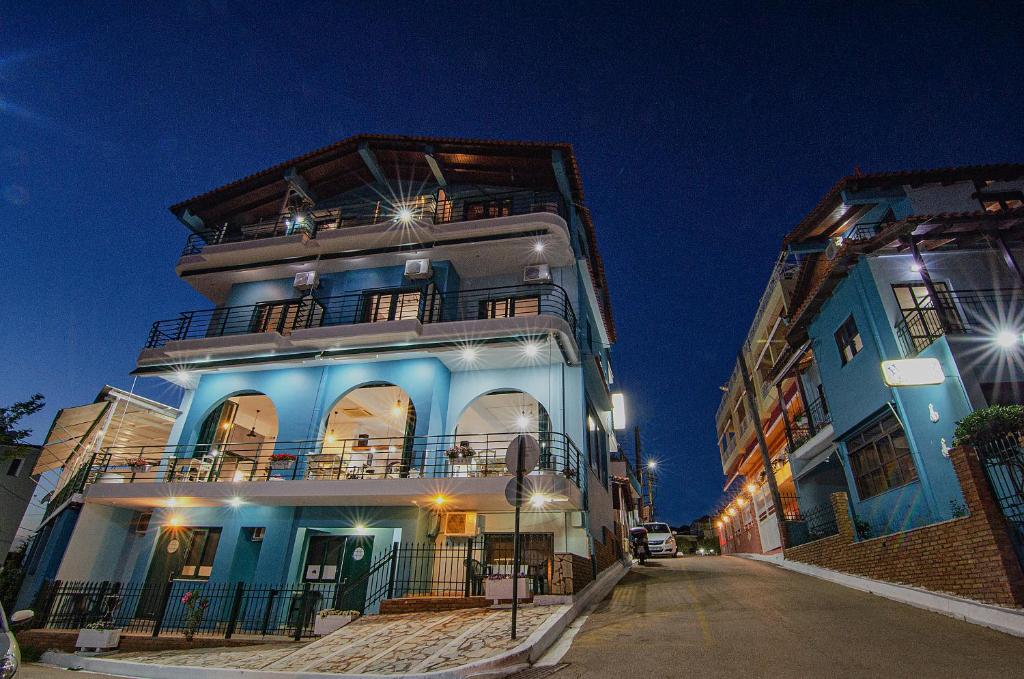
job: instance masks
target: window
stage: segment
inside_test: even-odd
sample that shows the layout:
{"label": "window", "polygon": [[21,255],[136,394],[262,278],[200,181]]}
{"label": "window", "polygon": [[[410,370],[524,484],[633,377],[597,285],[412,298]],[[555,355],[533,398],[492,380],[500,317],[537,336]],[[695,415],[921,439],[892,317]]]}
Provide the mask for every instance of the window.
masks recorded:
{"label": "window", "polygon": [[510,297],[480,301],[479,317],[484,319],[503,318],[509,318],[519,316],[535,316],[539,314],[540,296],[523,296],[519,297]]}
{"label": "window", "polygon": [[[891,285],[902,315],[908,337],[916,351],[922,350],[933,341],[944,334],[936,305],[923,284],[913,283],[902,283]],[[946,311],[947,321],[953,324],[955,329],[959,329],[959,323],[954,310],[948,288],[944,282],[932,283],[940,302]]]}
{"label": "window", "polygon": [[855,355],[861,351],[864,346],[854,319],[851,314],[835,333],[835,339],[839,352],[842,364],[846,365]]}
{"label": "window", "polygon": [[992,213],[1015,209],[1024,206],[1024,192],[1018,191],[1009,191],[1005,192],[979,192],[976,196],[979,200],[985,212]]}
{"label": "window", "polygon": [[421,295],[420,290],[388,290],[388,291],[369,293],[364,297],[364,322],[378,322],[418,318]]}
{"label": "window", "polygon": [[503,199],[493,199],[485,200],[465,201],[464,206],[464,221],[508,216],[512,214],[512,198],[505,198]]}
{"label": "window", "polygon": [[221,528],[193,528],[187,529],[187,533],[182,542],[187,542],[184,562],[180,572],[181,578],[208,579],[212,572],[212,566],[219,542],[221,532]]}
{"label": "window", "polygon": [[7,476],[17,477],[23,464],[23,460],[19,458],[15,458],[11,460],[7,470]]}
{"label": "window", "polygon": [[602,423],[595,410],[588,403],[586,420],[587,432],[587,446],[589,465],[597,472],[603,483],[607,484],[607,464],[608,446],[607,435]]}
{"label": "window", "polygon": [[904,431],[898,419],[891,413],[846,440],[848,456],[859,496],[862,500],[879,494],[887,490],[910,483],[918,477]]}
{"label": "window", "polygon": [[257,305],[254,310],[250,332],[277,332],[283,335],[290,335],[293,330],[301,328],[318,326],[322,320],[323,308],[321,304],[310,299],[269,302]]}

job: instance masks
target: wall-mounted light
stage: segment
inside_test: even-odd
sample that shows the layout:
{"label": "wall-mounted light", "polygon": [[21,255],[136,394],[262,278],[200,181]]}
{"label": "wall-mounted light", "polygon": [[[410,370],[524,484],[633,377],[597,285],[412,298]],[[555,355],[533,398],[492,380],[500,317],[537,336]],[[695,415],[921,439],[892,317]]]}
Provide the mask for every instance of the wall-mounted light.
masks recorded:
{"label": "wall-mounted light", "polygon": [[1008,349],[1012,348],[1021,342],[1021,335],[1009,330],[1002,330],[997,333],[994,339],[999,348]]}

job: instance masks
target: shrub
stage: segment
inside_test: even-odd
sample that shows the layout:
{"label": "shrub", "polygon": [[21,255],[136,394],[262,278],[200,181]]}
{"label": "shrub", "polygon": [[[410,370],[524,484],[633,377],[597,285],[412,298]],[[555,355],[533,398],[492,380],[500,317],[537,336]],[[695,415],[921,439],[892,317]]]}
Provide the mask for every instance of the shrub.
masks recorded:
{"label": "shrub", "polygon": [[975,411],[958,422],[954,434],[954,445],[979,445],[1016,431],[1024,430],[1024,406],[1019,405],[1003,406],[997,405]]}

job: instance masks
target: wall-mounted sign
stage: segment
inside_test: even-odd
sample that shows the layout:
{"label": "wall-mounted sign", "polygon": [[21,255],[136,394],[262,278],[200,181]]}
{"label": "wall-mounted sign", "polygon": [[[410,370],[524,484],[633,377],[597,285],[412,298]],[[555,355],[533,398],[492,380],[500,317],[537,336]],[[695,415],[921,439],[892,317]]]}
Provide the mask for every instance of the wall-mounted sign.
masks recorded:
{"label": "wall-mounted sign", "polygon": [[180,546],[180,540],[176,539],[172,539],[167,543],[166,550],[168,554],[174,554],[179,550]]}
{"label": "wall-mounted sign", "polygon": [[915,358],[883,361],[881,365],[884,381],[887,386],[896,387],[940,384],[944,382],[945,376],[940,362],[934,358]]}

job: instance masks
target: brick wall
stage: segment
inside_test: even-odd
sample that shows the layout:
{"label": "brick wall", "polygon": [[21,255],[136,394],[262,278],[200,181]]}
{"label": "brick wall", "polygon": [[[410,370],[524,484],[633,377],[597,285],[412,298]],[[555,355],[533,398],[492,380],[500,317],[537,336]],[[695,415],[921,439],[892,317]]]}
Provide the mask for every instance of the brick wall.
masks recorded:
{"label": "brick wall", "polygon": [[594,549],[598,572],[601,572],[623,558],[622,549],[622,542],[621,529],[620,525],[616,523],[614,533],[603,527],[601,540],[594,539]]}
{"label": "brick wall", "polygon": [[951,457],[969,512],[968,516],[877,538],[856,542],[846,493],[836,493],[831,497],[839,531],[837,535],[785,550],[785,558],[847,573],[900,584],[911,585],[991,603],[1010,606],[1024,606],[1024,575],[1009,538],[1001,512],[994,499],[975,451],[967,446],[951,450]]}
{"label": "brick wall", "polygon": [[551,594],[572,594],[577,593],[593,580],[593,571],[590,559],[573,553],[555,553],[552,571]]}
{"label": "brick wall", "polygon": [[453,596],[449,597],[417,596],[394,599],[387,599],[381,602],[379,612],[381,614],[394,614],[456,610],[472,608],[487,608],[491,602],[484,597],[459,597]]}

